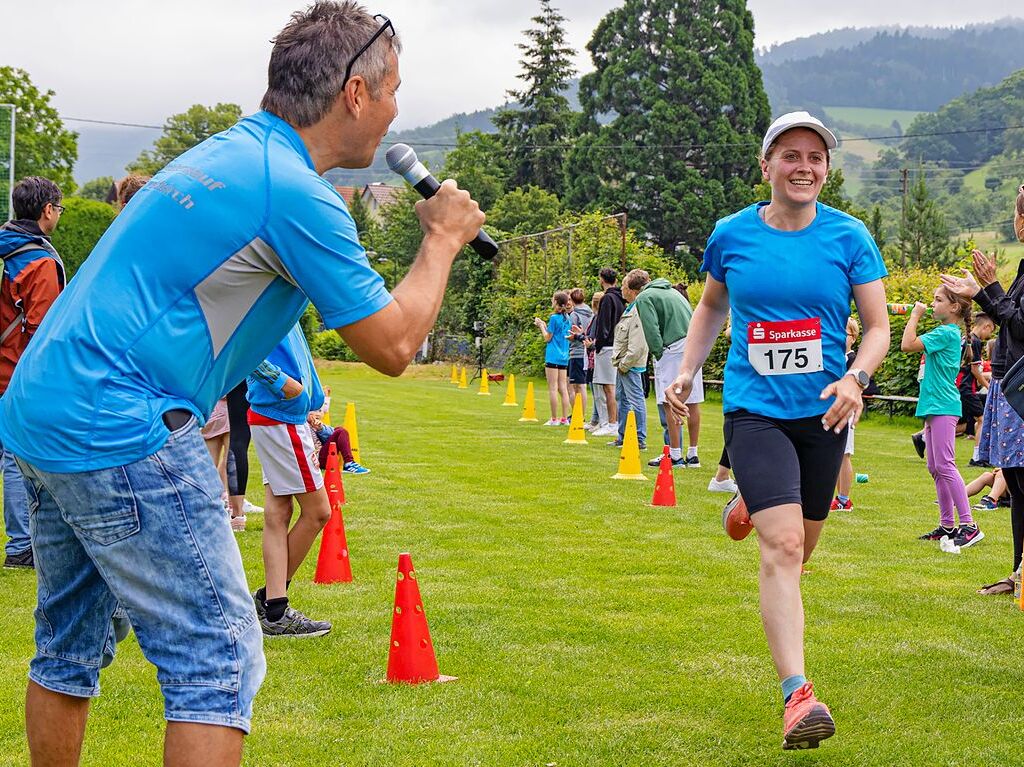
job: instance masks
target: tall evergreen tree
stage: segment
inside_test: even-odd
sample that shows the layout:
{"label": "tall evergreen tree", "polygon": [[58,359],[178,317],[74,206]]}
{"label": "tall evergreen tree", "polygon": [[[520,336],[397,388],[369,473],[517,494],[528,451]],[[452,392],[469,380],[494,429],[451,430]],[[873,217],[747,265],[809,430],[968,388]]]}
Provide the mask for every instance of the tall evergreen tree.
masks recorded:
{"label": "tall evergreen tree", "polygon": [[[700,253],[717,219],[751,202],[751,186],[758,178],[757,157],[761,138],[770,121],[770,110],[753,50],[753,20],[744,0],[625,0],[624,5],[604,16],[588,45],[596,70],[581,79],[582,129],[586,131],[568,157],[568,197],[572,204],[626,212],[666,251],[672,252],[679,246]],[[599,125],[598,116],[612,114],[611,124]]]}
{"label": "tall evergreen tree", "polygon": [[944,216],[927,189],[923,173],[919,173],[916,182],[911,186],[899,232],[899,243],[902,255],[912,264],[921,267],[933,266],[942,267],[950,266],[954,259],[950,245],[950,232]]}
{"label": "tall evergreen tree", "polygon": [[561,197],[563,190],[563,164],[574,122],[574,114],[564,93],[575,72],[571,59],[574,52],[565,42],[564,18],[551,4],[551,0],[540,0],[541,12],[531,20],[538,26],[524,31],[529,42],[517,45],[524,55],[521,63],[524,71],[518,76],[526,85],[521,91],[508,91],[509,97],[519,102],[520,107],[501,110],[494,119],[510,158],[511,186],[535,185]]}
{"label": "tall evergreen tree", "polygon": [[885,247],[886,241],[884,230],[884,222],[881,207],[877,204],[873,207],[868,227],[870,232],[879,250]]}

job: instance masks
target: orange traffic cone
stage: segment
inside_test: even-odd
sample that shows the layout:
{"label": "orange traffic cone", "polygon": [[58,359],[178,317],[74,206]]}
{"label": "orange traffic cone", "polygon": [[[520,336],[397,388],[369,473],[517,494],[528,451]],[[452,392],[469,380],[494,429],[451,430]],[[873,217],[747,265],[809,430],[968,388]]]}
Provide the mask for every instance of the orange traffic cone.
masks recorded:
{"label": "orange traffic cone", "polygon": [[527,384],[526,396],[522,416],[519,420],[521,422],[538,422],[535,406],[534,387],[532,380]]}
{"label": "orange traffic cone", "polygon": [[321,542],[314,579],[316,584],[326,584],[342,582],[349,582],[353,581],[342,512],[344,502],[344,492],[336,447],[332,441],[329,446],[329,450],[325,475],[325,485],[331,507],[331,516],[322,533]]}
{"label": "orange traffic cone", "polygon": [[350,447],[354,461],[358,463],[361,462],[360,449],[360,443],[357,424],[355,402],[347,402],[346,409],[343,425],[349,435]]}
{"label": "orange traffic cone", "polygon": [[583,427],[583,417],[581,396],[578,392],[575,396],[572,411],[568,438],[564,440],[564,444],[587,444],[586,433]]}
{"label": "orange traffic cone", "polygon": [[641,471],[639,445],[634,411],[630,410],[627,415],[624,437],[621,449],[618,471],[611,479],[647,480],[646,476]]}
{"label": "orange traffic cone", "polygon": [[324,402],[321,409],[321,422],[327,426],[332,426],[330,413],[331,399],[331,390],[329,386],[323,386],[324,394]]}
{"label": "orange traffic cone", "polygon": [[440,675],[410,554],[402,552],[399,557],[387,673],[387,682],[401,682],[413,684],[437,681],[450,681],[456,678]]}
{"label": "orange traffic cone", "polygon": [[665,446],[661,460],[651,503],[652,506],[663,506],[672,507],[676,506],[676,499],[672,461],[669,451],[669,447]]}
{"label": "orange traffic cone", "polygon": [[509,374],[505,400],[501,406],[511,406],[518,407],[515,384],[515,378],[514,374]]}

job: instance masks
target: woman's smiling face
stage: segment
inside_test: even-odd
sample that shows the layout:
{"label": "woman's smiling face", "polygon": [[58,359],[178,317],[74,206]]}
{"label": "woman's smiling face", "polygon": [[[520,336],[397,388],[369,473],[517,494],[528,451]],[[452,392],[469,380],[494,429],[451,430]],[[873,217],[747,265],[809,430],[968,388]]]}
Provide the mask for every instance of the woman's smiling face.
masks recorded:
{"label": "woman's smiling face", "polygon": [[794,128],[782,134],[768,151],[768,157],[761,161],[763,178],[771,184],[773,202],[794,205],[806,205],[815,203],[827,177],[829,162],[828,150],[822,137],[815,131],[805,128]]}

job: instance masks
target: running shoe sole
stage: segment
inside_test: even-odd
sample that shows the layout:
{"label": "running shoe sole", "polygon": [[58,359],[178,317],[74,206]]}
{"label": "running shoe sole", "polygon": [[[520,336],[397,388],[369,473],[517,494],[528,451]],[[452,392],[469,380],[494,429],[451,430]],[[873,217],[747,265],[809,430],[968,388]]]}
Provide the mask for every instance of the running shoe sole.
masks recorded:
{"label": "running shoe sole", "polygon": [[265,639],[299,639],[314,638],[326,635],[332,630],[330,629],[325,629],[312,632],[302,633],[276,634],[269,634],[265,632],[263,635]]}
{"label": "running shoe sole", "polygon": [[742,540],[749,535],[753,528],[749,515],[746,511],[745,503],[738,493],[728,502],[723,510],[722,521],[723,528],[728,536],[732,539],[738,541]]}
{"label": "running shoe sole", "polygon": [[818,703],[790,732],[785,734],[782,746],[783,750],[798,750],[818,748],[821,741],[835,735],[835,724],[828,709],[824,704]]}

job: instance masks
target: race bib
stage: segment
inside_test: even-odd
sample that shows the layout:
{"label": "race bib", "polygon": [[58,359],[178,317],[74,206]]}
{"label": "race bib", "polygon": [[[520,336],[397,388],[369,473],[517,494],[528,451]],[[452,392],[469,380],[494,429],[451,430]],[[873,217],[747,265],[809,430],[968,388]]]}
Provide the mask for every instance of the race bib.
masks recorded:
{"label": "race bib", "polygon": [[823,371],[823,360],[820,317],[780,322],[748,322],[748,359],[752,367],[761,375],[790,375]]}

